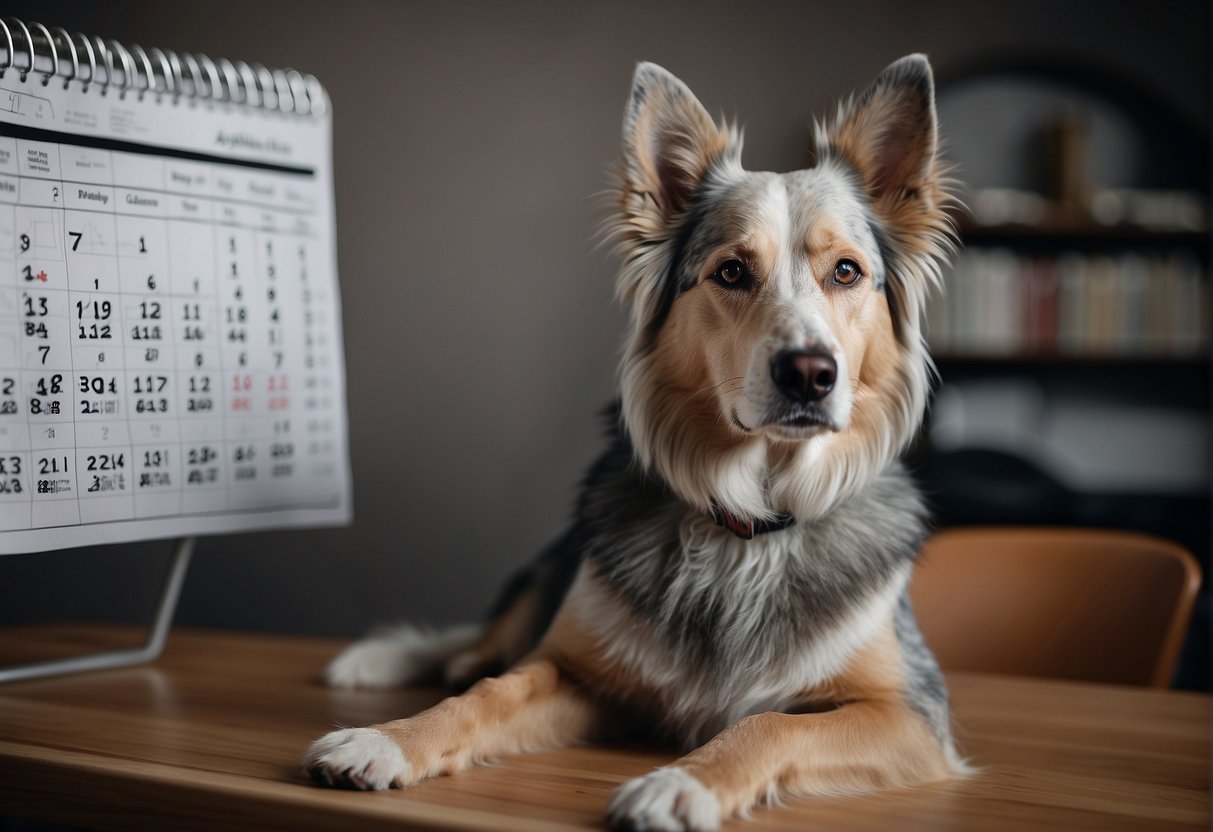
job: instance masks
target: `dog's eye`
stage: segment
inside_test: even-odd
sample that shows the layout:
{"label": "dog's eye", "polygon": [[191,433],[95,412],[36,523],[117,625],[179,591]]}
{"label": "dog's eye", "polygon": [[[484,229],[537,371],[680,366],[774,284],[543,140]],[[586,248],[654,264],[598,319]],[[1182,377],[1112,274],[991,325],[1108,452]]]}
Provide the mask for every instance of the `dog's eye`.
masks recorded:
{"label": "dog's eye", "polygon": [[722,264],[712,273],[711,278],[720,284],[728,288],[748,288],[751,278],[749,270],[740,260],[733,259]]}
{"label": "dog's eye", "polygon": [[862,273],[859,267],[854,261],[847,259],[843,259],[836,264],[833,276],[833,281],[838,284],[843,285],[852,285],[862,277]]}

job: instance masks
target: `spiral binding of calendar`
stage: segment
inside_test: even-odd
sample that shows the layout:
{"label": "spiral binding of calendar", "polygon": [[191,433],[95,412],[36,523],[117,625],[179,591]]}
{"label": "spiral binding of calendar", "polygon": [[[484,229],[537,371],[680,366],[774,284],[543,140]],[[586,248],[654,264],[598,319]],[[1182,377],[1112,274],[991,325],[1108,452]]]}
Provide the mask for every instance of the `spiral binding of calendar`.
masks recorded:
{"label": "spiral binding of calendar", "polygon": [[104,96],[111,88],[120,94],[154,95],[158,100],[167,97],[175,104],[183,98],[230,103],[286,113],[322,115],[328,111],[329,98],[316,78],[291,69],[270,69],[261,65],[223,59],[213,60],[205,55],[129,45],[34,22],[27,23],[15,18],[0,18],[0,79],[14,71],[22,83],[39,79],[44,86],[57,79],[67,88],[76,83],[85,92],[94,87]]}

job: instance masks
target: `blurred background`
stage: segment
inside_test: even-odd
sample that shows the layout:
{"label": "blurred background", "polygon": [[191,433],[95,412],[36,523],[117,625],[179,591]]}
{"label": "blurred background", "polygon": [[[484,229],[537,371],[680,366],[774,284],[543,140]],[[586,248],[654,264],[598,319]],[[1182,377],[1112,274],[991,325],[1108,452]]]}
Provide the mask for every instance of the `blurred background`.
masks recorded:
{"label": "blurred background", "polygon": [[[747,128],[745,161],[750,168],[788,170],[805,165],[810,122],[902,54],[926,51],[936,68],[942,134],[971,211],[958,219],[967,246],[928,322],[943,381],[928,429],[910,455],[945,525],[978,522],[1074,524],[1130,528],[1175,538],[1209,566],[1209,234],[1210,8],[1206,2],[847,2],[400,2],[101,3],[8,0],[4,14],[129,42],[295,68],[318,75],[333,99],[339,260],[343,297],[355,518],[350,528],[204,538],[186,584],[178,624],[354,636],[375,624],[405,619],[438,624],[479,617],[505,578],[562,529],[581,474],[600,448],[599,408],[611,398],[623,316],[612,300],[614,261],[594,246],[602,191],[619,156],[620,115],[635,61],[656,60],[683,78],[712,112],[738,117]],[[91,617],[143,620],[154,600],[168,545],[149,543],[0,559],[0,623]],[[1208,590],[1201,597],[1177,682],[1208,688]]]}

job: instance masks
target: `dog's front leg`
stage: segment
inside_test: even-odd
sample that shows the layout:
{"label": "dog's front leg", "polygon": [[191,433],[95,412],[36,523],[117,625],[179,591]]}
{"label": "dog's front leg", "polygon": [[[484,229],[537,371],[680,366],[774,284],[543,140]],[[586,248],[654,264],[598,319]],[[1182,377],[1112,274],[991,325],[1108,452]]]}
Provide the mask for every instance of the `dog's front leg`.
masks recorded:
{"label": "dog's front leg", "polygon": [[313,779],[325,784],[361,789],[403,788],[431,776],[459,771],[478,761],[545,748],[558,747],[589,738],[599,725],[599,706],[549,659],[539,658],[526,661],[500,677],[483,679],[461,696],[451,697],[416,716],[368,727],[335,731],[314,742],[304,757],[303,766]]}
{"label": "dog's front leg", "polygon": [[921,717],[899,701],[857,701],[823,713],[789,714],[772,712],[752,715],[727,728],[709,742],[665,768],[625,783],[614,793],[606,814],[613,828],[714,831],[723,819],[744,811],[757,802],[784,794],[832,794],[890,788],[944,779],[955,773],[952,758]]}

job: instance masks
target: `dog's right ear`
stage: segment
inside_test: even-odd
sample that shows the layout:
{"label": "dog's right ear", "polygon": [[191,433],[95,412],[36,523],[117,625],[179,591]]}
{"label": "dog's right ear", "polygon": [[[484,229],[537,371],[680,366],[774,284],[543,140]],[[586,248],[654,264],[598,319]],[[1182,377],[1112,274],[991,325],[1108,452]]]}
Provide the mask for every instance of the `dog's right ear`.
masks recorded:
{"label": "dog's right ear", "polygon": [[621,188],[624,222],[629,237],[647,239],[659,237],[687,209],[690,198],[716,161],[740,148],[731,131],[714,123],[708,113],[683,82],[658,65],[648,62],[637,65],[624,117],[623,130],[624,167]]}

